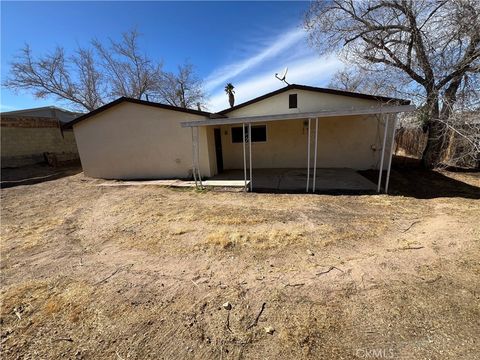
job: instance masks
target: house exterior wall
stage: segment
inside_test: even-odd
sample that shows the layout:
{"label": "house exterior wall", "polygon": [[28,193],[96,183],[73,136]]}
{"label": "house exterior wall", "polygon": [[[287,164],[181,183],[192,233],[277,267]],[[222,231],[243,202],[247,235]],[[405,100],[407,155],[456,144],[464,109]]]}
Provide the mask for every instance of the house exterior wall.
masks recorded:
{"label": "house exterior wall", "polygon": [[63,137],[56,120],[52,120],[44,118],[2,118],[1,123],[1,164],[2,168],[11,167],[18,167],[45,162],[45,152],[54,156],[60,161],[78,160],[78,154],[74,136],[72,131],[63,131]]}
{"label": "house exterior wall", "polygon": [[[379,168],[384,128],[382,123],[372,116],[353,117],[319,118],[318,133],[317,166],[328,168],[351,168],[360,170]],[[298,120],[269,122],[265,123],[267,131],[267,142],[252,142],[252,156],[254,168],[307,168],[307,138],[308,131],[307,120]],[[222,126],[222,144],[224,165],[224,169],[236,169],[243,168],[243,143],[232,143],[231,132],[232,126]],[[314,140],[315,120],[311,121],[311,158],[313,167],[314,149]],[[387,142],[384,164],[386,165],[390,148]]]}
{"label": "house exterior wall", "polygon": [[[317,167],[365,169],[377,169],[380,163],[381,149],[383,143],[384,121],[378,121],[379,117],[369,115],[344,117],[319,118]],[[267,141],[263,143],[252,143],[253,168],[307,168],[307,128],[306,123],[309,119],[299,120],[266,122],[267,130]],[[380,106],[379,101],[300,90],[291,90],[235,110],[228,113],[228,117],[241,117],[278,114],[312,112],[324,110],[335,110],[366,107]],[[239,143],[232,143],[231,128],[239,125],[221,126],[224,169],[236,169],[243,168],[243,145]],[[390,140],[393,129],[391,125],[388,130],[384,166],[388,162],[390,147]],[[289,109],[289,94],[297,94],[298,107],[294,109]],[[311,155],[313,163],[315,121],[311,122]]]}
{"label": "house exterior wall", "polygon": [[[92,177],[110,179],[144,179],[187,178],[191,176],[192,162],[192,142],[191,129],[181,127],[180,122],[184,121],[205,120],[204,116],[191,114],[132,103],[122,103],[78,123],[73,126],[83,168],[85,174]],[[200,128],[199,136],[200,148],[200,169],[203,176],[211,176],[211,168],[207,138],[208,129]]]}
{"label": "house exterior wall", "polygon": [[[280,114],[312,112],[326,110],[342,110],[356,108],[378,106],[382,104],[375,100],[365,99],[339,95],[315,92],[304,90],[292,89],[260,101],[227,113],[228,117],[236,117],[268,115]],[[297,108],[293,109],[289,109],[289,94],[297,94]]]}

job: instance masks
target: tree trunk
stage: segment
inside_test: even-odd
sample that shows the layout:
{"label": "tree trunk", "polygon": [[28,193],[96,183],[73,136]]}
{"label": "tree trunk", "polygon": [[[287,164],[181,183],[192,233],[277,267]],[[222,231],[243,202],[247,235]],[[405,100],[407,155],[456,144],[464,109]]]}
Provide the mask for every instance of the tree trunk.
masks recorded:
{"label": "tree trunk", "polygon": [[229,93],[229,101],[230,107],[233,107],[234,106],[235,98],[234,100],[234,95],[233,93]]}
{"label": "tree trunk", "polygon": [[462,77],[460,75],[453,78],[446,90],[443,97],[441,111],[439,107],[439,100],[436,92],[432,92],[430,96],[427,96],[427,100],[428,118],[428,122],[427,126],[428,130],[428,137],[427,144],[423,153],[422,160],[424,166],[429,169],[437,167],[445,157],[446,152],[449,147],[451,138],[448,134],[448,129],[445,123],[450,116],[457,99],[456,94],[461,83]]}
{"label": "tree trunk", "polygon": [[[422,158],[422,162],[425,168],[432,169],[438,166],[443,158],[444,151],[448,146],[448,142],[446,138],[446,129],[445,124],[434,120],[429,120],[428,129],[428,137],[426,146],[423,152]],[[438,113],[437,117],[433,117],[430,119],[438,119]]]}
{"label": "tree trunk", "polygon": [[422,155],[422,163],[425,168],[430,169],[437,167],[441,161],[443,152],[445,148],[445,125],[438,121],[440,113],[439,110],[438,95],[434,92],[427,96],[426,112],[427,120],[426,125],[427,135],[428,133],[427,143]]}

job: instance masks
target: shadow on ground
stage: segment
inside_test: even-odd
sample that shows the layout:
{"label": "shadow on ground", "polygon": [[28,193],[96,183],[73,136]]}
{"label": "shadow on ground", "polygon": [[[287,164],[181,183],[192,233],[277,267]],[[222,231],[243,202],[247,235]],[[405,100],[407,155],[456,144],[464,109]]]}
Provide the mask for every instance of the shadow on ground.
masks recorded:
{"label": "shadow on ground", "polygon": [[29,185],[57,179],[68,176],[74,175],[83,172],[80,163],[71,163],[67,165],[58,167],[53,167],[46,164],[38,164],[15,168],[1,168],[1,177],[0,188],[5,188],[23,185]]}
{"label": "shadow on ground", "polygon": [[[467,170],[463,171],[458,170],[454,171],[445,171],[427,170],[413,164],[406,164],[400,160],[396,159],[391,172],[389,190],[389,195],[406,196],[421,199],[430,199],[444,197],[458,197],[470,199],[480,199],[480,171]],[[379,172],[375,170],[360,171],[360,173],[371,181],[377,183]],[[387,172],[383,172],[383,180],[382,184],[384,184]]]}

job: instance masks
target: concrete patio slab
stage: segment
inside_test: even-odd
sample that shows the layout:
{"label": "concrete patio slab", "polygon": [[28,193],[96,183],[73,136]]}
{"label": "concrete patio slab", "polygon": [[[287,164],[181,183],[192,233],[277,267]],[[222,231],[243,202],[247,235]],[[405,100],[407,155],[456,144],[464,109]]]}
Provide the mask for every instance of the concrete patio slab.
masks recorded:
{"label": "concrete patio slab", "polygon": [[[279,191],[306,192],[307,169],[253,169],[253,187],[254,191]],[[376,191],[376,185],[352,169],[344,168],[317,168],[315,184],[316,192],[329,191]],[[212,178],[212,180],[242,180],[244,175],[243,170],[226,170],[226,171]],[[310,183],[309,192],[312,192],[313,176],[313,169],[310,172]]]}

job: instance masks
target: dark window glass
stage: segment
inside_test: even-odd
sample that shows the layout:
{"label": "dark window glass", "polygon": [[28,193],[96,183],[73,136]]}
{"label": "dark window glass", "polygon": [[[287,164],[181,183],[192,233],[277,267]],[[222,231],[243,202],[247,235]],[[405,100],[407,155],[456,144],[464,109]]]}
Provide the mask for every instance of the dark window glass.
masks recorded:
{"label": "dark window glass", "polygon": [[297,94],[290,94],[289,97],[289,108],[297,108]]}
{"label": "dark window glass", "polygon": [[[257,125],[251,127],[252,142],[266,142],[266,125]],[[243,127],[231,127],[232,139],[232,143],[243,143]],[[245,128],[245,133],[246,141],[248,141],[248,125]]]}
{"label": "dark window glass", "polygon": [[235,143],[239,143],[243,142],[243,138],[242,140],[243,134],[243,128],[241,127],[232,127],[231,131],[232,135],[232,142]]}

